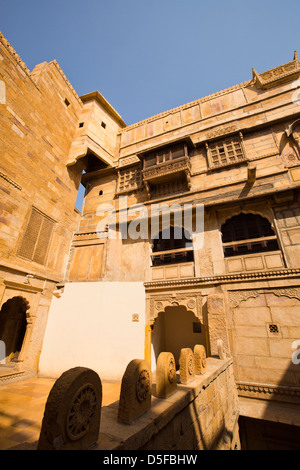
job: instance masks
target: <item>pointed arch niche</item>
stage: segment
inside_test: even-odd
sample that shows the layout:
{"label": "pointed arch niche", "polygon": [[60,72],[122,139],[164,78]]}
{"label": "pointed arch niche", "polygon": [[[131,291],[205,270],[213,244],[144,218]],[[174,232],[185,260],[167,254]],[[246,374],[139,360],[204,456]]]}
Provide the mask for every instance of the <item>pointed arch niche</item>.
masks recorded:
{"label": "pointed arch niche", "polygon": [[2,306],[0,310],[0,340],[5,343],[6,357],[6,363],[15,363],[19,361],[22,348],[24,343],[27,327],[29,320],[29,310],[30,306],[28,301],[22,295],[18,295],[7,300]]}

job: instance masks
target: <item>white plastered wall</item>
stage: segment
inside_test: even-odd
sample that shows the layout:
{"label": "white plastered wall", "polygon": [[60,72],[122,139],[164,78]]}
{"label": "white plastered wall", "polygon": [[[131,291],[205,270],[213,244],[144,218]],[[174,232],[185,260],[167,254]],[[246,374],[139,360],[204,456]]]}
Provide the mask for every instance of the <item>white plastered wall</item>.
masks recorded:
{"label": "white plastered wall", "polygon": [[[121,379],[129,362],[133,359],[144,359],[145,311],[145,294],[143,282],[88,282],[86,283],[66,283],[61,299],[54,297],[50,308],[39,365],[39,376],[57,378],[66,370],[78,366],[88,367],[96,371],[102,380],[117,380]],[[132,321],[132,314],[139,314],[139,322]]]}

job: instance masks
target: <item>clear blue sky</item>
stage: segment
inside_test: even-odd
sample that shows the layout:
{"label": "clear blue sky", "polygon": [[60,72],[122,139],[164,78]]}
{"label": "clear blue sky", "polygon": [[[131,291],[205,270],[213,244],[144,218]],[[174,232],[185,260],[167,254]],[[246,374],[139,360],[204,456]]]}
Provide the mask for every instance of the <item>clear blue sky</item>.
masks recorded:
{"label": "clear blue sky", "polygon": [[0,30],[16,50],[31,70],[39,63],[56,59],[79,96],[98,89],[119,113],[128,125],[156,114],[250,79],[252,66],[260,72],[292,60],[294,50],[300,51],[299,19],[300,15],[300,0],[205,0],[14,0],[0,0]]}

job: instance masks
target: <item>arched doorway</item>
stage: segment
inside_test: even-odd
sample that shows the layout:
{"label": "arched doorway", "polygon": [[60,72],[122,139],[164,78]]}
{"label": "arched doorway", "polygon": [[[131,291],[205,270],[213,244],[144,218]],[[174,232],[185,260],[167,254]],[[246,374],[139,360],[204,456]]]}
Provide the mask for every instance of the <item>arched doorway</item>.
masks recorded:
{"label": "arched doorway", "polygon": [[179,365],[179,358],[181,349],[189,347],[193,350],[194,346],[197,344],[202,344],[206,347],[206,340],[205,327],[195,315],[192,311],[187,310],[186,306],[167,306],[164,311],[160,312],[153,325],[151,338],[152,346],[152,361],[155,360],[155,364],[160,353],[161,352],[171,352],[174,356],[177,368]]}
{"label": "arched doorway", "polygon": [[2,306],[0,313],[0,339],[5,343],[6,353],[6,363],[17,361],[23,344],[27,325],[27,320],[26,313],[29,308],[29,304],[27,300],[20,296],[18,296],[6,301]]}

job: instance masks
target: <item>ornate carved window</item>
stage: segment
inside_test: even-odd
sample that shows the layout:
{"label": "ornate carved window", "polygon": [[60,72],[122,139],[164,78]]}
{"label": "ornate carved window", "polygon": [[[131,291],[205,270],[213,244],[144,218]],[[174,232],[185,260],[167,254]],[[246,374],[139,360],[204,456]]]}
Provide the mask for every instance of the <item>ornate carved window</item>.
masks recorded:
{"label": "ornate carved window", "polygon": [[119,170],[118,183],[118,193],[134,191],[140,188],[142,184],[142,175],[140,166],[132,166]]}
{"label": "ornate carved window", "polygon": [[224,140],[220,140],[209,143],[206,143],[209,167],[212,168],[217,168],[226,166],[238,163],[242,161],[246,160],[242,136],[241,134],[238,136],[233,136],[228,138]]}
{"label": "ornate carved window", "polygon": [[242,213],[229,219],[221,228],[224,253],[224,257],[228,257],[279,250],[276,234],[274,232],[268,219],[256,214],[246,214]]}
{"label": "ornate carved window", "polygon": [[143,181],[149,198],[154,198],[176,193],[181,193],[189,191],[191,186],[190,163],[188,153],[188,146],[187,142],[182,142],[162,147],[146,153],[140,157],[143,163],[143,171],[142,169]]}
{"label": "ornate carved window", "polygon": [[182,157],[188,156],[188,151],[186,143],[181,143],[170,146],[158,149],[148,153],[143,157],[143,168],[145,169],[166,162],[170,161],[175,160]]}
{"label": "ornate carved window", "polygon": [[189,233],[181,227],[170,226],[169,228],[163,230],[154,238],[152,252],[152,266],[158,266],[168,264],[173,264],[191,262],[194,260],[193,255],[193,247],[192,240]]}
{"label": "ornate carved window", "polygon": [[41,264],[45,263],[47,253],[55,223],[55,222],[33,207],[32,209],[27,227],[18,251],[18,255],[24,258],[35,262]]}

